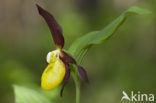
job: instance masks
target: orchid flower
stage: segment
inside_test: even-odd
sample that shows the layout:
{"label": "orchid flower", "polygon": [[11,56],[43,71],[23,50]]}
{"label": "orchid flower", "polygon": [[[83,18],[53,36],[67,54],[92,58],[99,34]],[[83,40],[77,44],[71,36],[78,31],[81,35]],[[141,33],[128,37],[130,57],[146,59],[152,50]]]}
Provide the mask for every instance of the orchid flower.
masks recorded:
{"label": "orchid flower", "polygon": [[42,8],[38,5],[36,5],[38,9],[39,14],[43,17],[46,22],[47,23],[52,35],[52,37],[54,41],[56,48],[56,50],[54,50],[48,53],[47,58],[48,65],[44,71],[41,78],[41,87],[46,90],[51,90],[55,88],[63,82],[63,85],[60,94],[62,97],[64,87],[67,83],[69,79],[70,75],[70,71],[72,68],[70,67],[70,63],[76,65],[78,69],[80,75],[84,81],[88,82],[88,79],[86,71],[82,67],[77,64],[75,59],[69,55],[64,51],[63,52],[64,42],[65,42],[64,39],[62,32],[62,30],[60,26],[52,15],[48,12]]}

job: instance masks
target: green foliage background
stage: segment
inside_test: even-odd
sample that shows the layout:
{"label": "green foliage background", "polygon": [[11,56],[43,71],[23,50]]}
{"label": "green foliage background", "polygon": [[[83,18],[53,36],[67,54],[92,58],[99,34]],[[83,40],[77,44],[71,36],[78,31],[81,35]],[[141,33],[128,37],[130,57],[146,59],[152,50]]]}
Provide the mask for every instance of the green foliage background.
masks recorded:
{"label": "green foliage background", "polygon": [[[89,85],[82,82],[81,89],[81,103],[117,103],[120,101],[123,89],[129,93],[132,91],[141,91],[141,93],[152,93],[156,94],[155,88],[156,86],[156,80],[155,76],[156,70],[156,50],[155,46],[156,42],[155,28],[156,24],[155,14],[156,10],[156,4],[155,0],[127,0],[126,2],[123,0],[108,0],[110,1],[94,0],[91,2],[88,0],[82,0],[82,2],[67,0],[69,1],[37,1],[41,5],[46,9],[53,14],[60,24],[62,26],[66,43],[64,48],[68,49],[72,42],[81,36],[91,31],[97,31],[102,29],[113,20],[118,17],[121,13],[131,6],[134,5],[151,10],[154,14],[137,16],[129,18],[120,28],[111,39],[103,44],[97,45],[90,49],[84,60],[83,65],[87,71],[90,81]],[[14,103],[13,86],[15,83],[21,86],[14,86],[14,87],[22,90],[21,94],[32,97],[32,96],[24,92],[33,90],[31,94],[37,94],[39,99],[41,94],[42,95],[55,103],[73,103],[75,100],[75,89],[73,80],[71,80],[65,89],[63,98],[59,98],[59,93],[60,87],[52,91],[45,91],[40,88],[40,77],[47,64],[45,58],[48,52],[55,49],[51,35],[47,26],[43,20],[39,15],[35,6],[36,1],[22,0],[9,1],[7,0],[0,0],[1,13],[0,18],[0,68],[0,103]],[[46,101],[43,97],[41,103]]]}

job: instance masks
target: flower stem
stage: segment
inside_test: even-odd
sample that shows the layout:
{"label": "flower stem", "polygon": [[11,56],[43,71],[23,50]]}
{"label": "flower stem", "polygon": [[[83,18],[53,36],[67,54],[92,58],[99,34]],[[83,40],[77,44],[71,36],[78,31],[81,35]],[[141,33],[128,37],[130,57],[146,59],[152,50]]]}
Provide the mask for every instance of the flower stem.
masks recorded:
{"label": "flower stem", "polygon": [[78,81],[76,84],[75,82],[76,90],[76,103],[80,103],[80,83]]}
{"label": "flower stem", "polygon": [[76,76],[76,73],[72,72],[71,72],[71,74],[73,78],[75,84],[76,94],[76,103],[80,103],[80,80],[77,74]]}

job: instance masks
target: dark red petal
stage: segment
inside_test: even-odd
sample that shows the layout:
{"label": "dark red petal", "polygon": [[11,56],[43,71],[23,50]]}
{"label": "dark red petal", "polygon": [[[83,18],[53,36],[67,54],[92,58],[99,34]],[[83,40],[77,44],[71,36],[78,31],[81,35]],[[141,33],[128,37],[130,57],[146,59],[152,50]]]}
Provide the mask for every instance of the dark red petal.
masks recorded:
{"label": "dark red petal", "polygon": [[62,49],[64,45],[64,38],[62,34],[62,29],[61,28],[53,16],[48,12],[42,8],[38,5],[36,4],[37,7],[40,15],[44,18],[49,27],[52,34],[53,39],[55,43],[56,47],[58,47]]}
{"label": "dark red petal", "polygon": [[69,64],[65,63],[66,72],[63,83],[63,86],[61,90],[60,95],[62,98],[64,88],[68,81],[70,76],[70,68]]}
{"label": "dark red petal", "polygon": [[60,58],[67,63],[69,63],[76,64],[76,63],[75,59],[74,59],[66,53],[63,51],[61,51],[61,53]]}
{"label": "dark red petal", "polygon": [[87,74],[85,70],[84,68],[83,70],[83,67],[77,65],[76,61],[74,60],[76,59],[74,59],[66,53],[63,51],[61,51],[60,59],[66,64],[67,62],[67,64],[70,63],[75,64],[78,68],[79,73],[81,77],[85,82],[89,82]]}
{"label": "dark red petal", "polygon": [[84,68],[83,70],[83,67],[79,66],[78,66],[78,70],[81,77],[85,82],[89,82],[87,74]]}

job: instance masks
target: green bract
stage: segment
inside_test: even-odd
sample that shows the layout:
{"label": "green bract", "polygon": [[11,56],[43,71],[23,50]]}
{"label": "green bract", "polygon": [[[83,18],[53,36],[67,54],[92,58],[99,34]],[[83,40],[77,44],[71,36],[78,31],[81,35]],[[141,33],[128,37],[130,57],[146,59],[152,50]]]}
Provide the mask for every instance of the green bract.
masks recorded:
{"label": "green bract", "polygon": [[79,38],[74,42],[73,42],[68,51],[71,55],[72,55],[77,58],[78,63],[81,63],[84,56],[90,47],[95,44],[99,44],[102,43],[114,34],[116,30],[120,27],[127,18],[127,17],[135,15],[149,14],[151,12],[149,11],[148,10],[137,7],[132,7],[130,8],[119,16],[118,18],[113,21],[107,26],[101,30],[97,31],[94,31],[87,34]]}

